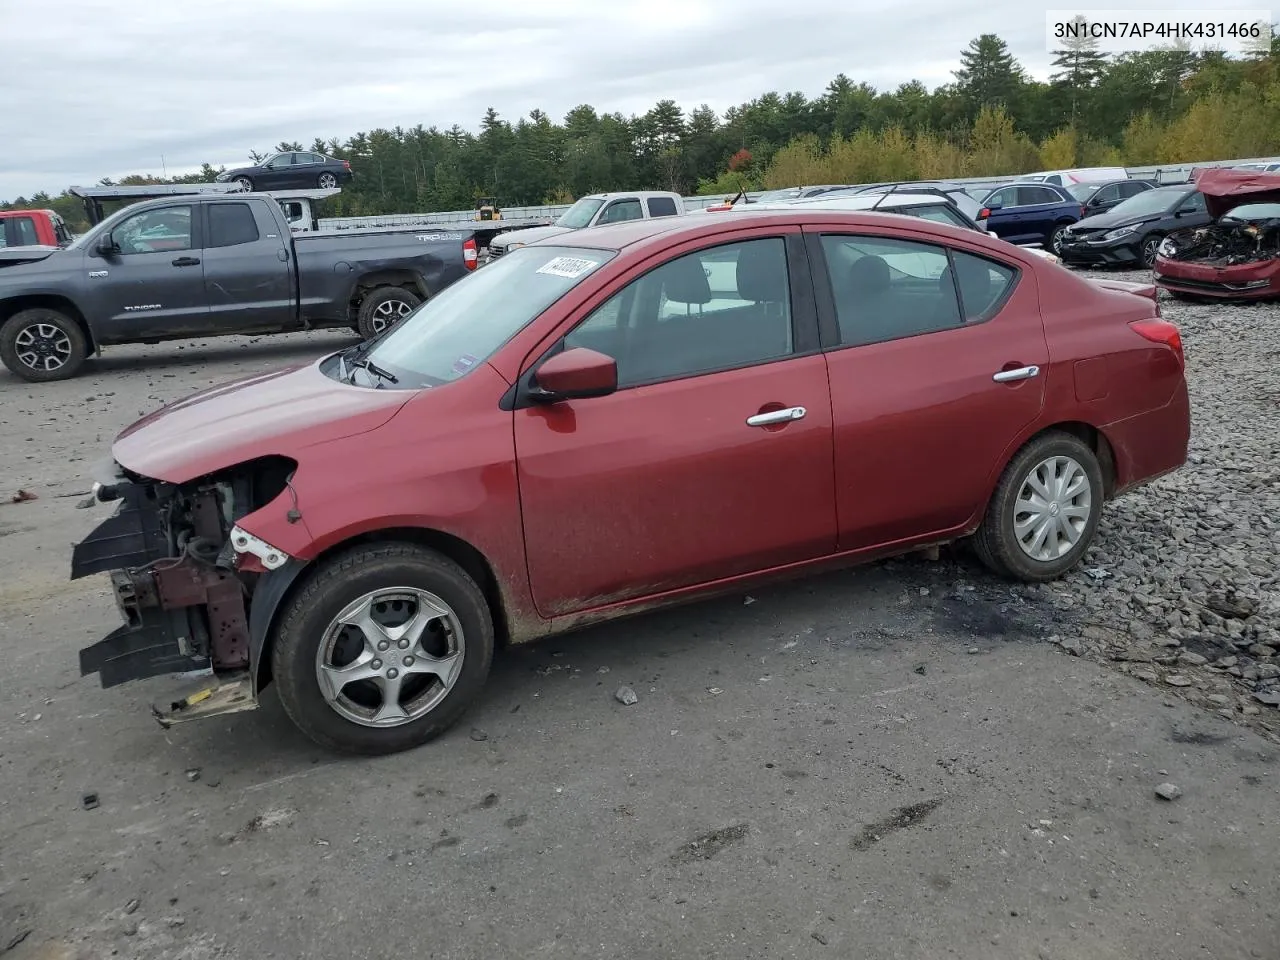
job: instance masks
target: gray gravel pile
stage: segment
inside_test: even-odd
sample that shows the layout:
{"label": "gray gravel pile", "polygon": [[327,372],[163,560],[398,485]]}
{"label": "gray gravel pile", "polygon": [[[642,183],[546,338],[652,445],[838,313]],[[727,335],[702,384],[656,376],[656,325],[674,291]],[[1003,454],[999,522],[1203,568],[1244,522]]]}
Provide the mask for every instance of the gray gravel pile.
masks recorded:
{"label": "gray gravel pile", "polygon": [[1196,304],[1163,300],[1163,315],[1180,325],[1186,349],[1193,422],[1189,463],[1180,471],[1109,504],[1095,545],[1082,568],[1064,581],[1044,588],[1059,610],[1079,610],[1083,627],[1080,637],[1062,635],[1069,651],[1106,657],[1139,678],[1175,689],[1233,719],[1255,718],[1266,731],[1280,731],[1280,497],[1280,304],[1230,305]]}

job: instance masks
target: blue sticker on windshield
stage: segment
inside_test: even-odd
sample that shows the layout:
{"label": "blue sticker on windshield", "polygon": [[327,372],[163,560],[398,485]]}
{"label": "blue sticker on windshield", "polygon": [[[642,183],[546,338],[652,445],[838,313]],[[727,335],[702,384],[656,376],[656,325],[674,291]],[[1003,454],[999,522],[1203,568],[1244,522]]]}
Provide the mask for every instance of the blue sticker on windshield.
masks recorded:
{"label": "blue sticker on windshield", "polygon": [[462,355],[456,359],[452,365],[453,372],[461,374],[469,370],[479,362],[478,358],[470,355]]}

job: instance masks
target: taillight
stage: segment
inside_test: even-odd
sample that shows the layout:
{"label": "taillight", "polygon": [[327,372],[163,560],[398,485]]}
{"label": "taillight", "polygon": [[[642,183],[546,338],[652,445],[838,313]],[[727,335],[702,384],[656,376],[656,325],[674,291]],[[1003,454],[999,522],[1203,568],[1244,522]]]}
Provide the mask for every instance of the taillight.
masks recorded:
{"label": "taillight", "polygon": [[466,240],[463,244],[463,259],[465,268],[469,270],[476,269],[478,258],[478,250],[474,238]]}
{"label": "taillight", "polygon": [[987,219],[991,216],[991,212],[989,208],[983,208],[979,211],[978,218],[979,220],[983,220]]}
{"label": "taillight", "polygon": [[343,165],[345,170],[350,171],[351,167],[349,161],[343,159]]}
{"label": "taillight", "polygon": [[1153,318],[1131,322],[1130,327],[1141,336],[1152,342],[1165,345],[1176,353],[1180,365],[1184,365],[1184,350],[1179,328],[1174,324],[1166,320]]}

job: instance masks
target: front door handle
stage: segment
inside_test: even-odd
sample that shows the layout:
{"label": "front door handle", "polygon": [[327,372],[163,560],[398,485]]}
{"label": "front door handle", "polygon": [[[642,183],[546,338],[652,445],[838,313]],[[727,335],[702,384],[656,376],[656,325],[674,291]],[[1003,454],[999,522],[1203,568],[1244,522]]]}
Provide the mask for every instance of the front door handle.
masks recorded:
{"label": "front door handle", "polygon": [[1040,372],[1040,368],[1035,365],[1030,365],[1014,369],[999,371],[993,375],[993,381],[1002,383],[1018,381],[1032,378],[1038,376]]}
{"label": "front door handle", "polygon": [[179,267],[199,265],[201,261],[197,258],[191,257],[180,257],[172,260],[172,265]]}
{"label": "front door handle", "polygon": [[754,427],[765,426],[788,422],[801,419],[806,415],[806,409],[802,406],[797,406],[758,414],[747,418],[746,425]]}

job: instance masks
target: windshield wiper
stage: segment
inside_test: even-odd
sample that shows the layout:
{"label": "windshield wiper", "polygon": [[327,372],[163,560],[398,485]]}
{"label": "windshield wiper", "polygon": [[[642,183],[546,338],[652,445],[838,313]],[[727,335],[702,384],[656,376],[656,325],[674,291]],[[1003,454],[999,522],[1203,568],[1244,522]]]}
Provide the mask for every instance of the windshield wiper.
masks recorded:
{"label": "windshield wiper", "polygon": [[379,378],[380,381],[385,381],[394,384],[399,383],[399,378],[375,364],[368,358],[358,356],[350,361],[350,365],[352,369],[363,369]]}

